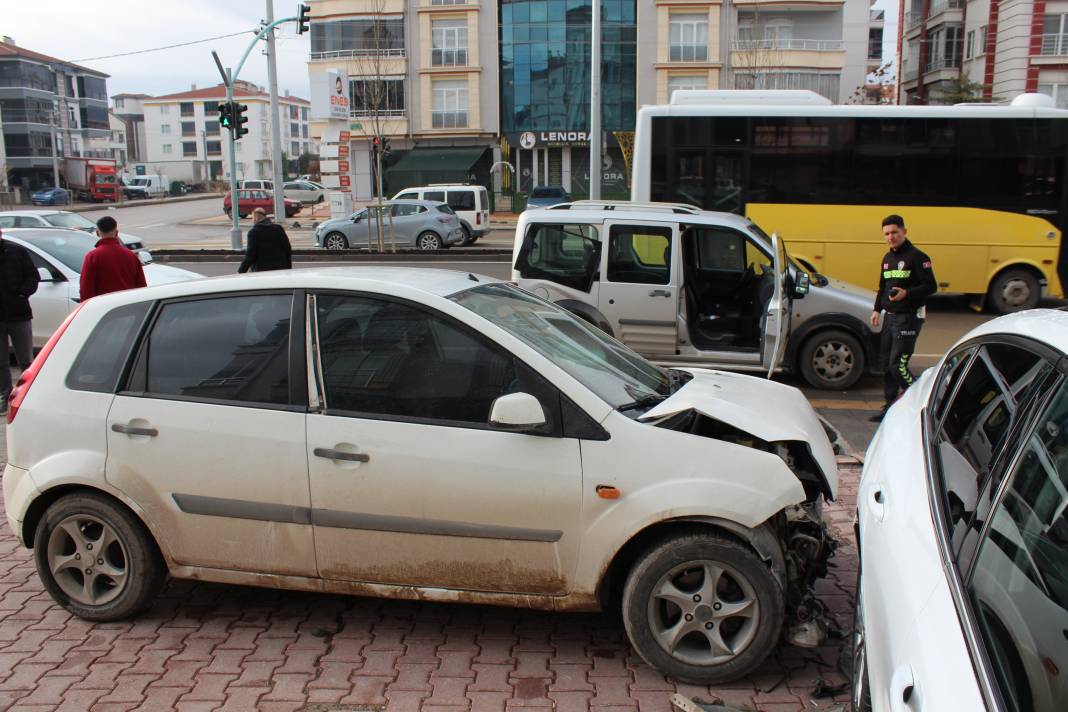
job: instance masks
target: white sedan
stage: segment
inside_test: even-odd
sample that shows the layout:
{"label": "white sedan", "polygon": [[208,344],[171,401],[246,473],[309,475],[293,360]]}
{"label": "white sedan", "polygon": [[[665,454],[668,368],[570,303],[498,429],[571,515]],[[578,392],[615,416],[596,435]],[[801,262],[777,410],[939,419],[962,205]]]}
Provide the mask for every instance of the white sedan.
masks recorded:
{"label": "white sedan", "polygon": [[[45,209],[41,210],[20,210],[0,212],[0,228],[7,230],[12,228],[43,229],[63,228],[80,230],[91,235],[95,234],[96,224],[78,213],[69,211]],[[123,231],[120,226],[119,237],[129,249],[143,252],[142,263],[151,262],[151,257],[147,250],[143,239]]]}
{"label": "white sedan", "polygon": [[972,331],[950,350],[938,366],[925,372],[890,410],[870,445],[857,498],[860,569],[853,654],[854,707],[858,710],[975,710],[1025,712],[1054,712],[1068,709],[1068,375],[1068,312],[1033,309],[993,320]]}
{"label": "white sedan", "polygon": [[[95,245],[96,239],[80,231],[60,229],[15,229],[3,231],[3,239],[26,248],[39,272],[40,280],[37,292],[29,298],[32,311],[33,344],[35,348],[41,348],[79,301],[80,272],[85,256]],[[202,275],[182,269],[153,263],[143,265],[146,281],[150,285],[197,279]]]}
{"label": "white sedan", "polygon": [[326,189],[310,182],[302,181],[293,181],[284,183],[284,197],[291,200],[298,200],[305,205],[320,203],[325,199]]}

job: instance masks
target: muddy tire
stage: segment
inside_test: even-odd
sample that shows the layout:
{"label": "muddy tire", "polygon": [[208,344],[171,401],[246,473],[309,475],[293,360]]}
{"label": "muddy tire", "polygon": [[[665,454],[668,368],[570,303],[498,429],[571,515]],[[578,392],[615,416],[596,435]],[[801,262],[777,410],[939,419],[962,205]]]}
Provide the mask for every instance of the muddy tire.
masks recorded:
{"label": "muddy tire", "polygon": [[56,602],[78,617],[93,621],[114,621],[131,617],[150,605],[165,580],[166,570],[158,549],[144,525],[128,510],[112,500],[99,494],[77,493],[62,497],[47,508],[34,536],[34,560],[44,587]]}
{"label": "muddy tire", "polygon": [[755,552],[734,539],[710,533],[675,535],[651,547],[636,562],[625,583],[622,602],[624,624],[632,645],[645,661],[677,680],[704,685],[725,683],[742,677],[757,668],[778,644],[784,620],[784,597],[777,580]]}
{"label": "muddy tire", "polygon": [[798,357],[798,369],[806,382],[815,388],[840,390],[847,389],[854,385],[863,375],[866,364],[864,349],[859,340],[850,332],[839,329],[828,329],[817,333],[807,338],[800,350]]}

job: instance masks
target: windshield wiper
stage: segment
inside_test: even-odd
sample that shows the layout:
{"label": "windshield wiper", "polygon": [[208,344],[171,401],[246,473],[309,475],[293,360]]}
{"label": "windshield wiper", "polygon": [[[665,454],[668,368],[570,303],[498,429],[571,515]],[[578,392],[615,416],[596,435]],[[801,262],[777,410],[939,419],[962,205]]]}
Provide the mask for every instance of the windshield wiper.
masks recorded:
{"label": "windshield wiper", "polygon": [[642,392],[628,384],[623,387],[628,394],[635,399],[634,401],[618,406],[616,410],[621,411],[650,407],[659,403],[666,399],[668,396],[652,392],[643,394]]}
{"label": "windshield wiper", "polygon": [[664,370],[669,378],[669,393],[674,393],[693,378],[692,374],[673,368],[669,368]]}

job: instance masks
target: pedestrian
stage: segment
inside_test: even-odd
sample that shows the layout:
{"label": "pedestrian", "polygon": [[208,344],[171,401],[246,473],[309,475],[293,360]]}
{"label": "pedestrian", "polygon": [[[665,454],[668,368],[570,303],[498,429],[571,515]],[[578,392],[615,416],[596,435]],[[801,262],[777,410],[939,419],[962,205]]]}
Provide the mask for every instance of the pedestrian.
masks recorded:
{"label": "pedestrian", "polygon": [[926,316],[926,300],[938,290],[930,258],[908,240],[904,220],[900,215],[888,215],[882,222],[882,228],[889,250],[882,259],[879,286],[871,318],[871,326],[879,326],[881,312],[886,312],[881,335],[880,349],[881,365],[884,370],[884,393],[885,403],[881,412],[869,418],[874,422],[879,422],[899,395],[913,383],[914,377],[909,369],[909,362],[913,354],[918,336]]}
{"label": "pedestrian", "polygon": [[29,367],[33,357],[32,328],[32,313],[28,298],[38,289],[39,275],[26,250],[20,246],[3,239],[0,230],[0,339],[3,343],[0,354],[3,360],[0,370],[0,407],[3,413],[7,413],[7,404],[12,388],[8,344],[10,340],[20,371]]}
{"label": "pedestrian", "polygon": [[94,249],[84,257],[80,279],[80,297],[83,302],[93,297],[112,292],[146,286],[146,281],[140,260],[137,255],[119,240],[116,220],[110,216],[104,216],[97,221],[96,233],[99,238]]}
{"label": "pedestrian", "polygon": [[254,225],[248,232],[245,257],[238,269],[238,273],[284,269],[292,268],[290,241],[283,227],[275,223],[268,217],[265,209],[257,206],[252,213]]}

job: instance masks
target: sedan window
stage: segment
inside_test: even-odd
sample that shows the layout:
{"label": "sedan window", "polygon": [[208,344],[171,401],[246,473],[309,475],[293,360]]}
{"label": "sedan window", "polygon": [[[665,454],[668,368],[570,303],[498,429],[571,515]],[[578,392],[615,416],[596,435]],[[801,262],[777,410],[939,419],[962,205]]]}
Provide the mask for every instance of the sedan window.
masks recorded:
{"label": "sedan window", "polygon": [[1008,709],[1020,712],[1051,712],[1068,709],[1068,688],[1056,671],[1068,670],[1068,465],[1068,387],[1063,386],[1044,416],[1025,442],[1024,450],[998,502],[969,578],[968,589],[982,639],[988,651],[999,688]]}
{"label": "sedan window", "polygon": [[0,216],[0,228],[11,228],[15,227],[16,217],[14,216]]}
{"label": "sedan window", "polygon": [[87,230],[93,230],[97,225],[91,221],[76,213],[54,213],[43,217],[47,223],[57,227]]}

